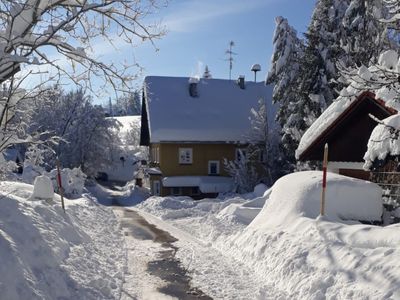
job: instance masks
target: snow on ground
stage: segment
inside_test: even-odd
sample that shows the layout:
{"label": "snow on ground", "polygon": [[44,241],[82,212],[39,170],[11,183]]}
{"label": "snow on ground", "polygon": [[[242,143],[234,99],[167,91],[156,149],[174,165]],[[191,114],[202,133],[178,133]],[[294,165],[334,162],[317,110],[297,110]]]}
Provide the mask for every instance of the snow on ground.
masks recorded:
{"label": "snow on ground", "polygon": [[[192,258],[190,247],[183,242],[177,242],[181,248],[179,254],[183,262],[189,264],[188,268],[193,271],[193,280],[201,289],[217,299],[233,298],[241,298],[237,293],[246,291],[248,299],[400,299],[400,224],[383,227],[361,224],[350,219],[374,219],[382,213],[380,202],[380,191],[374,184],[334,174],[328,173],[327,213],[325,217],[318,217],[322,172],[311,171],[291,174],[282,178],[260,198],[228,197],[224,199],[206,199],[199,201],[194,201],[189,198],[151,197],[136,207],[158,217],[155,222],[166,222],[221,253],[221,259],[232,260],[235,267],[233,273],[223,265],[212,266],[214,259],[206,254]],[[248,226],[238,212],[241,208],[258,207],[260,212]],[[233,289],[230,281],[235,275],[240,279]],[[215,288],[215,278],[218,282],[218,289]],[[244,270],[251,270],[247,275]]]}
{"label": "snow on ground", "polygon": [[[148,221],[178,239],[174,244],[178,249],[176,256],[192,277],[191,284],[215,299],[400,299],[400,224],[383,227],[360,224],[356,219],[376,219],[382,212],[380,204],[380,190],[372,183],[328,173],[327,214],[323,217],[318,216],[322,172],[311,171],[291,174],[278,180],[272,188],[258,187],[255,192],[244,195],[228,194],[216,199],[193,200],[187,197],[151,197],[144,201],[147,195],[145,189],[134,189],[128,185],[114,192],[94,184],[83,198],[67,201],[65,216],[61,210],[58,194],[51,200],[30,200],[34,187],[25,183],[0,182],[0,253],[2,260],[0,267],[0,293],[2,299],[172,299],[157,290],[166,283],[148,271],[148,263],[160,258],[162,244],[136,238],[129,234],[130,210],[136,211]],[[107,204],[123,203],[127,207],[111,208],[97,203]]]}
{"label": "snow on ground", "polygon": [[62,212],[59,195],[55,195],[53,200],[29,200],[33,192],[33,186],[28,184],[12,182],[0,182],[0,255],[2,262],[0,266],[0,291],[1,299],[118,299],[120,295],[126,261],[126,253],[123,239],[120,233],[119,225],[111,209],[100,206],[88,195],[73,201],[66,199],[66,214]]}

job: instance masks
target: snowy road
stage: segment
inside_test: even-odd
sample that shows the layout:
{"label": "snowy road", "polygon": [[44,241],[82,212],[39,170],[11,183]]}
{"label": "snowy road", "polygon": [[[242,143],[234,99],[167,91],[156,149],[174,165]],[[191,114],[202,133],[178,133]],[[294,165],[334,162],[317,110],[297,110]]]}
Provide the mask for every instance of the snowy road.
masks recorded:
{"label": "snowy road", "polygon": [[194,299],[211,299],[198,289],[191,287],[189,277],[186,270],[182,267],[180,262],[175,256],[177,248],[172,244],[178,240],[168,233],[147,222],[138,212],[120,207],[115,207],[114,210],[120,221],[125,238],[127,246],[128,263],[122,293],[121,299],[169,299],[174,298],[191,300]]}
{"label": "snowy road", "polygon": [[[232,258],[224,255],[211,245],[203,243],[185,232],[149,214],[130,208],[115,207],[114,211],[121,223],[128,249],[128,267],[123,287],[122,299],[211,299],[265,299],[285,299],[281,294],[268,287],[255,276],[254,272]],[[185,273],[190,271],[191,283]]]}

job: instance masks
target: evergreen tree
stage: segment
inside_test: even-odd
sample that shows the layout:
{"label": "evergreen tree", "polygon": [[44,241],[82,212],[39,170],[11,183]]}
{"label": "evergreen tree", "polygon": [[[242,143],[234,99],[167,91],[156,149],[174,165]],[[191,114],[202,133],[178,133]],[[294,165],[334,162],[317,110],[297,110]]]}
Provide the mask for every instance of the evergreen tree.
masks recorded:
{"label": "evergreen tree", "polygon": [[319,0],[317,3],[311,18],[311,22],[305,35],[306,39],[306,47],[304,59],[302,60],[301,69],[300,91],[305,92],[309,94],[309,100],[303,99],[307,102],[315,102],[308,106],[317,117],[337,96],[338,84],[336,80],[338,76],[337,64],[341,63],[342,59],[345,55],[344,50],[341,46],[340,38],[344,32],[343,22],[342,21],[349,4],[349,0]]}
{"label": "evergreen tree", "polygon": [[341,37],[340,41],[346,55],[345,66],[347,67],[352,66],[352,67],[364,65],[367,65],[371,62],[376,63],[380,52],[385,49],[390,48],[386,27],[387,27],[386,23],[380,21],[387,15],[388,11],[382,4],[382,0],[352,0],[346,11],[342,21],[344,28],[344,33]]}
{"label": "evergreen tree", "polygon": [[[287,161],[289,165],[294,163],[294,151],[298,145],[293,137],[292,127],[289,127],[295,125],[293,121],[288,122],[290,117],[294,113],[293,109],[295,108],[293,105],[297,98],[298,88],[297,89],[300,63],[304,54],[304,48],[303,41],[297,37],[297,32],[288,23],[287,19],[280,17],[276,17],[276,27],[273,40],[274,46],[274,51],[271,63],[271,67],[266,80],[266,84],[274,84],[273,95],[273,102],[278,104],[277,114],[276,118],[279,124],[282,129],[281,134],[282,138],[281,145],[283,155],[282,160]],[[289,172],[292,168],[288,165],[285,169]]]}
{"label": "evergreen tree", "polygon": [[211,79],[212,77],[211,72],[210,72],[208,67],[206,64],[205,69],[203,74],[203,78],[207,79]]}

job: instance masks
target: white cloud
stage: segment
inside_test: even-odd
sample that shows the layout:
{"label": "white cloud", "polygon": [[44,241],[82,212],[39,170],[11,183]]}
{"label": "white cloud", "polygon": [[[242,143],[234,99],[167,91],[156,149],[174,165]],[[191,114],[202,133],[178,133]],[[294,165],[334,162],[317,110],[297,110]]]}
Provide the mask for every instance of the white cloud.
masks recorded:
{"label": "white cloud", "polygon": [[279,0],[255,0],[251,1],[233,0],[222,0],[218,1],[212,0],[199,1],[193,0],[191,1],[186,1],[177,9],[172,13],[168,14],[163,20],[163,23],[169,31],[182,32],[189,32],[193,31],[195,26],[204,23],[213,21],[225,16],[237,14],[250,11],[269,5]]}

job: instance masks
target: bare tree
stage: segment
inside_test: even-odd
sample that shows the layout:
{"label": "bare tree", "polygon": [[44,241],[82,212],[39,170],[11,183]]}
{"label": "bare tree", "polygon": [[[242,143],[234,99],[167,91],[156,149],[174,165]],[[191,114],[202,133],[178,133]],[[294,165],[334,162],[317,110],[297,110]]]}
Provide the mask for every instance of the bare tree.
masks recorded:
{"label": "bare tree", "polygon": [[[20,99],[34,99],[36,95],[44,90],[43,86],[52,80],[59,83],[72,82],[84,89],[95,90],[91,80],[94,76],[101,81],[100,86],[110,85],[116,91],[130,91],[130,81],[134,79],[140,69],[139,65],[135,62],[131,65],[103,62],[96,52],[99,42],[105,47],[119,48],[117,44],[121,42],[131,45],[147,40],[151,42],[162,36],[164,32],[157,23],[151,24],[146,22],[146,17],[152,14],[162,5],[167,3],[156,0],[0,0],[0,81],[4,86],[0,99],[0,150],[13,143],[18,142],[15,127],[12,131],[8,126],[15,116],[14,108]],[[32,82],[34,75],[42,76],[33,90],[26,91],[24,82]]]}

